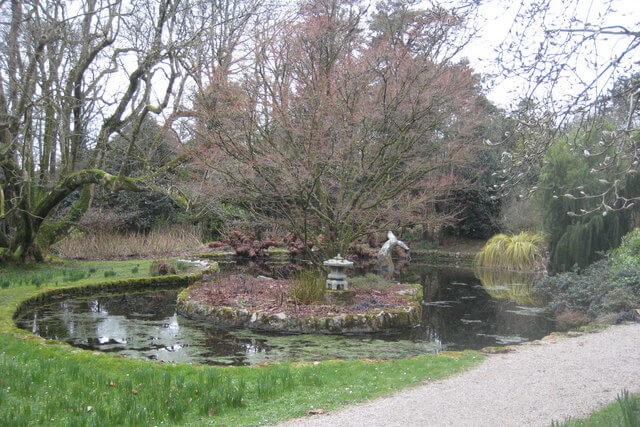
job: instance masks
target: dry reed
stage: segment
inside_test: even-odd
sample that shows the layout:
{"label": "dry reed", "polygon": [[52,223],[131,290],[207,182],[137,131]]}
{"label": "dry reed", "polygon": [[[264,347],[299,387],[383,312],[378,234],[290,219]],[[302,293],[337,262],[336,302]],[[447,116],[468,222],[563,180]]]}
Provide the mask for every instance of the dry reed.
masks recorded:
{"label": "dry reed", "polygon": [[174,227],[176,228],[152,230],[148,233],[130,233],[126,234],[102,231],[93,233],[88,232],[82,233],[74,233],[56,244],[52,248],[53,252],[60,257],[70,259],[107,259],[140,256],[148,256],[169,254],[204,248],[198,228],[193,227]]}

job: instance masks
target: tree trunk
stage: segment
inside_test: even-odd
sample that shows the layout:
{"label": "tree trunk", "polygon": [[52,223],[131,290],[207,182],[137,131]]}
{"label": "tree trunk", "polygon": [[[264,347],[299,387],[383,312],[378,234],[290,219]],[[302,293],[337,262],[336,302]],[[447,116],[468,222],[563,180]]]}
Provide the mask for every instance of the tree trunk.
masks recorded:
{"label": "tree trunk", "polygon": [[[34,206],[30,208],[27,204],[28,198],[21,199],[23,212],[22,221],[16,225],[15,236],[10,240],[8,245],[0,245],[0,261],[24,262],[29,256],[42,261],[41,247],[36,243],[51,244],[63,232],[69,229],[85,212],[91,196],[91,185],[100,185],[114,192],[125,190],[138,192],[144,189],[144,181],[136,178],[118,177],[97,169],[89,169],[70,174],[51,190]],[[45,222],[46,219],[65,198],[79,188],[83,188],[80,199],[63,219],[55,223]]]}

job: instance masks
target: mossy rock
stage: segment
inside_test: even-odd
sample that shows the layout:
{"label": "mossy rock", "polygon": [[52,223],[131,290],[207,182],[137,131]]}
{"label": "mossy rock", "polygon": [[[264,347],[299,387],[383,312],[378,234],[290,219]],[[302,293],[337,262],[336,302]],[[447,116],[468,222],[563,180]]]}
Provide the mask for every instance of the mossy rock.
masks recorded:
{"label": "mossy rock", "polygon": [[355,291],[351,290],[325,290],[324,297],[325,301],[330,304],[337,305],[353,305],[355,298]]}

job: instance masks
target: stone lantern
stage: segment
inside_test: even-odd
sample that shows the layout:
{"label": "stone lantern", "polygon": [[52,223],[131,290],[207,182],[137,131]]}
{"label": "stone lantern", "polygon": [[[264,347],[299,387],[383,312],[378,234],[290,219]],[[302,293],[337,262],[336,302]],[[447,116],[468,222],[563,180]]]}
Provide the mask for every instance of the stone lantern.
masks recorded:
{"label": "stone lantern", "polygon": [[338,254],[335,258],[324,261],[323,265],[330,268],[326,285],[327,290],[336,291],[348,291],[348,283],[346,280],[347,276],[345,270],[349,267],[353,266],[354,263],[343,258]]}

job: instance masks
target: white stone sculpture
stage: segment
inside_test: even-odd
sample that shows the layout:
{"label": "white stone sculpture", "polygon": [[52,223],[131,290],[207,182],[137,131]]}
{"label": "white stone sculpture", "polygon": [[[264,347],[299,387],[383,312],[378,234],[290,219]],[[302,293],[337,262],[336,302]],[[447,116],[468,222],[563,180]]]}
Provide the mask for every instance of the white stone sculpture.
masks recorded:
{"label": "white stone sculpture", "polygon": [[392,231],[389,231],[387,235],[388,239],[383,245],[377,255],[378,263],[380,269],[390,271],[394,269],[394,265],[391,257],[391,253],[393,249],[397,246],[399,246],[406,251],[410,251],[410,248],[402,241],[397,239],[397,238]]}

